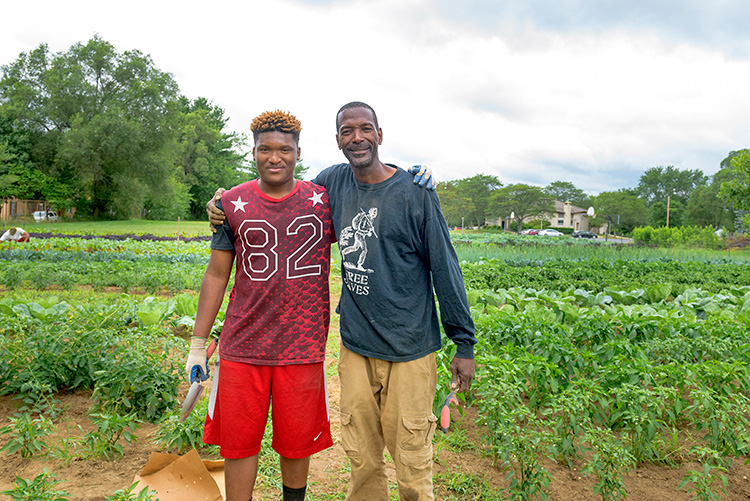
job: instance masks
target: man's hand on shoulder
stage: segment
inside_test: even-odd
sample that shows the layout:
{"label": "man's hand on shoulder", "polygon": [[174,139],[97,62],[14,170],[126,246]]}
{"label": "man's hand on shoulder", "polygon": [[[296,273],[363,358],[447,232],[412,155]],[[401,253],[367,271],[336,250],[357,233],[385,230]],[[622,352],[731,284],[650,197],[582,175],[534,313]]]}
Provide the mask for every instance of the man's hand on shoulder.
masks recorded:
{"label": "man's hand on shoulder", "polygon": [[216,233],[217,227],[222,225],[225,219],[225,215],[224,212],[216,207],[216,202],[221,199],[221,196],[225,190],[224,188],[218,188],[211,200],[208,201],[206,205],[209,220],[211,232]]}
{"label": "man's hand on shoulder", "polygon": [[414,176],[414,183],[429,190],[436,190],[436,183],[432,175],[432,171],[427,166],[419,165],[414,165],[406,170]]}
{"label": "man's hand on shoulder", "polygon": [[468,391],[472,379],[473,379],[475,372],[475,360],[466,358],[454,357],[450,364],[451,376],[451,389],[455,391],[464,392]]}

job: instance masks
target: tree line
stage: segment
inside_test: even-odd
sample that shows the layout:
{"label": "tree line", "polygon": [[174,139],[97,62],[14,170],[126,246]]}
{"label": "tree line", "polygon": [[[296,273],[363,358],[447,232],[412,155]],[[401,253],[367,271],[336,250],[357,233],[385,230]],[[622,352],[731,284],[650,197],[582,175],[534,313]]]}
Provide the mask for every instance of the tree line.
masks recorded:
{"label": "tree line", "polygon": [[0,198],[39,199],[48,201],[56,208],[75,207],[78,216],[98,218],[125,218],[141,216],[157,219],[175,219],[179,217],[205,217],[204,205],[217,186],[231,186],[254,177],[253,166],[245,159],[246,137],[225,131],[227,119],[224,110],[202,97],[192,100],[180,94],[173,76],[155,67],[150,57],[136,50],[119,53],[113,45],[96,36],[86,43],[77,43],[66,52],[54,54],[43,44],[2,68],[3,76],[0,82]]}
{"label": "tree line", "polygon": [[438,191],[444,215],[450,227],[483,226],[488,221],[515,217],[515,228],[520,228],[523,224],[544,219],[555,212],[554,201],[567,202],[584,209],[594,206],[597,216],[589,221],[593,227],[607,224],[608,216],[618,223],[618,231],[629,233],[637,226],[665,227],[669,216],[669,226],[694,226],[739,229],[741,225],[750,226],[750,220],[746,215],[750,207],[750,150],[731,151],[721,163],[719,171],[711,177],[698,170],[680,170],[672,166],[648,168],[641,176],[637,186],[590,195],[568,181],[556,181],[542,187],[525,184],[503,184],[496,176],[480,174],[467,178],[438,183]]}
{"label": "tree line", "polygon": [[[53,54],[45,43],[3,67],[0,82],[0,198],[48,200],[56,209],[75,207],[78,217],[115,218],[145,217],[154,219],[205,218],[204,205],[218,185],[229,187],[257,177],[253,162],[247,159],[248,140],[245,135],[227,132],[225,111],[202,96],[192,100],[181,94],[172,75],[156,68],[150,57],[137,50],[118,52],[113,45],[97,36],[85,43],[77,43],[65,52]],[[750,150],[731,151],[714,176],[706,176],[699,170],[679,170],[671,166],[646,169],[637,187],[589,195],[568,181],[556,181],[544,187],[521,184],[503,185],[496,176],[481,174],[468,178],[439,183],[438,191],[445,216],[450,226],[482,226],[490,219],[504,218],[514,214],[518,225],[554,212],[554,200],[596,210],[595,227],[606,221],[606,216],[619,217],[619,230],[628,232],[637,226],[665,226],[669,196],[669,226],[690,225],[733,228],[738,211],[750,211]],[[300,178],[308,169],[299,162],[295,173]]]}

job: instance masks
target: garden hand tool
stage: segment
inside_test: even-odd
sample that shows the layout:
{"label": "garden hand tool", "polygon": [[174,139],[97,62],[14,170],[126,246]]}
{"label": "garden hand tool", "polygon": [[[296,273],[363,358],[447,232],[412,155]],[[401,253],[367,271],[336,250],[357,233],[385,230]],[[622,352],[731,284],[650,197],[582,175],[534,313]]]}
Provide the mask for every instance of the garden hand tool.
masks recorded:
{"label": "garden hand tool", "polygon": [[182,422],[189,416],[195,406],[203,391],[204,387],[201,383],[207,380],[210,374],[208,367],[208,362],[217,347],[217,340],[213,339],[207,348],[206,369],[207,373],[204,374],[201,366],[197,364],[192,367],[190,371],[190,376],[191,386],[186,397],[181,410],[179,421]]}
{"label": "garden hand tool", "polygon": [[456,395],[456,391],[454,390],[449,393],[446,397],[441,411],[440,422],[443,432],[447,433],[450,422],[450,404],[453,403],[458,407],[458,401]]}

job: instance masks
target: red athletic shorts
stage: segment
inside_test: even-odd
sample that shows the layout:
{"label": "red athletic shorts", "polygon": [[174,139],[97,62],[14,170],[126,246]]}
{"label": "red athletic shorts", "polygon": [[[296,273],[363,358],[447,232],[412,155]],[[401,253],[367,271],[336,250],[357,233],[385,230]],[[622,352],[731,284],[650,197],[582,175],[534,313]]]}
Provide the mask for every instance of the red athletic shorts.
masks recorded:
{"label": "red athletic shorts", "polygon": [[330,428],[325,368],[324,363],[305,364],[281,366],[266,366],[234,362],[221,359],[218,377],[212,384],[218,384],[213,416],[207,415],[203,439],[206,444],[220,445],[220,455],[231,460],[253,456],[259,453],[271,403],[273,431],[272,448],[283,457],[294,459],[307,457],[333,445]]}

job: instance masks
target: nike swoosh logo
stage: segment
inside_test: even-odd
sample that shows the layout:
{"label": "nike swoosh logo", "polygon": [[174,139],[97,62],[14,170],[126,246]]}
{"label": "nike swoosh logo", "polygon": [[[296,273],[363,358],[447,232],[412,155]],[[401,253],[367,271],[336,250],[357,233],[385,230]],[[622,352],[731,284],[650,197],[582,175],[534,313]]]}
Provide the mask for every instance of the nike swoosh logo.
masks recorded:
{"label": "nike swoosh logo", "polygon": [[317,441],[318,439],[322,434],[322,432],[320,432],[314,439],[313,441]]}

